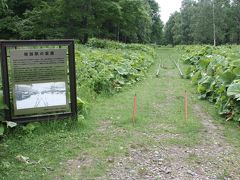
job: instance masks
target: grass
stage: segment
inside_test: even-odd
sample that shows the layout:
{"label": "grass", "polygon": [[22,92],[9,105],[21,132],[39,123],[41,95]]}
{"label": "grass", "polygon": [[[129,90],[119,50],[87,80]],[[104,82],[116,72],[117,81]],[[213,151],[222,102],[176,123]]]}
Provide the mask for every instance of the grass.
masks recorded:
{"label": "grass", "polygon": [[[146,79],[132,87],[126,87],[119,93],[109,97],[105,96],[99,96],[95,101],[91,103],[90,110],[83,122],[61,121],[57,121],[41,123],[41,126],[30,132],[23,131],[21,127],[15,130],[0,142],[0,179],[50,179],[59,178],[64,179],[79,178],[92,179],[103,176],[108,168],[111,168],[113,162],[108,160],[113,159],[123,156],[128,153],[130,146],[143,146],[150,147],[161,144],[167,146],[193,146],[200,142],[199,132],[203,129],[200,121],[193,112],[191,108],[194,103],[204,103],[196,99],[195,90],[190,81],[179,78],[178,72],[172,61],[179,59],[181,55],[176,49],[169,48],[163,48],[158,50],[158,56],[150,70]],[[184,90],[188,90],[189,98],[189,119],[186,121],[183,114],[183,98]],[[136,92],[137,96],[137,122],[134,126],[131,122],[131,116],[133,107],[133,97]],[[19,155],[29,157],[31,164],[20,162],[15,158]],[[160,69],[160,73],[158,78],[154,77],[161,60],[165,67]],[[231,138],[237,138],[238,134],[233,127],[229,127],[233,132]],[[168,137],[156,141],[156,137],[166,136]],[[204,105],[208,110],[211,105],[205,102]],[[145,170],[139,170],[142,174]],[[195,157],[190,157],[190,159],[195,159]],[[211,108],[209,111],[214,112]]]}
{"label": "grass", "polygon": [[240,135],[240,127],[238,122],[227,121],[222,117],[219,116],[216,109],[215,109],[213,104],[208,102],[209,101],[205,101],[201,100],[203,101],[199,101],[199,104],[201,104],[205,111],[209,113],[214,120],[214,123],[223,127],[223,133],[226,139],[229,143],[233,145],[237,148],[239,149],[240,147],[240,143],[239,139]]}

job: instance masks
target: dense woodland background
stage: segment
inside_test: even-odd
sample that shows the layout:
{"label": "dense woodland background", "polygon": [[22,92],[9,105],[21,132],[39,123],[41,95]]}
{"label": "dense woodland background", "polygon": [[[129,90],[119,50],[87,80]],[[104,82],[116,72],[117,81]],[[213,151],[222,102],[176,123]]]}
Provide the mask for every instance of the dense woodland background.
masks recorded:
{"label": "dense woodland background", "polygon": [[240,0],[183,0],[181,10],[172,14],[164,27],[160,14],[160,8],[155,0],[0,0],[0,39],[45,39],[68,38],[78,39],[84,43],[91,37],[110,39],[128,43],[132,42],[139,43],[174,44],[172,45],[183,44],[213,44],[213,25],[215,22],[216,28],[216,40],[217,44],[235,43],[240,43]]}

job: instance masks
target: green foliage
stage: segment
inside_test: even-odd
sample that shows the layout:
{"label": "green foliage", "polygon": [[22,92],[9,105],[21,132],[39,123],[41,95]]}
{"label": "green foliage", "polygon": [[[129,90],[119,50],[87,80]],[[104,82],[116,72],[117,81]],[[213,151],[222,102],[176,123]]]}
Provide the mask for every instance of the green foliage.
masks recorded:
{"label": "green foliage", "polygon": [[[164,40],[165,38],[165,44],[174,44],[172,45],[181,44],[213,44],[214,40],[213,25],[213,21],[215,25],[216,44],[236,43],[240,44],[240,18],[239,14],[240,5],[239,0],[233,0],[235,1],[227,0],[182,0],[182,4],[180,12],[176,12],[171,15],[165,27]],[[213,14],[213,6],[214,8],[214,17]]]}
{"label": "green foliage", "polygon": [[82,43],[86,43],[89,37],[95,37],[104,39],[108,39],[131,43],[146,43],[150,42],[160,44],[161,42],[163,25],[160,19],[159,7],[155,0],[103,0],[99,1],[79,0],[29,0],[25,1],[17,0],[0,0],[0,39],[9,39],[13,38],[22,39],[44,39],[71,38],[80,40]]}
{"label": "green foliage", "polygon": [[89,48],[85,48],[84,46],[78,45],[76,54],[77,66],[77,78],[79,87],[86,87],[90,89],[94,92],[98,94],[103,93],[110,94],[120,90],[123,86],[128,85],[134,84],[138,81],[142,80],[149,67],[153,62],[153,58],[155,55],[155,50],[151,47],[146,45],[132,44],[124,44],[111,41],[95,39],[91,39],[88,44]]}
{"label": "green foliage", "polygon": [[238,46],[225,46],[221,47],[201,46],[189,46],[185,48],[186,53],[183,57],[184,61],[192,66],[188,68],[187,72],[187,76],[191,79],[193,83],[197,85],[197,89],[200,95],[200,98],[207,99],[211,102],[215,103],[215,106],[218,108],[219,114],[224,115],[229,120],[231,119],[239,121],[240,120],[239,116],[240,112],[239,104],[240,96],[239,65],[239,54],[240,50]]}
{"label": "green foliage", "polygon": [[85,102],[81,99],[78,97],[77,98],[77,103],[78,109],[82,109],[85,104]]}
{"label": "green foliage", "polygon": [[23,17],[21,21],[18,22],[18,26],[20,38],[23,39],[44,39],[57,38],[61,38],[65,35],[63,35],[63,31],[59,26],[60,24],[59,19],[60,17],[55,16],[59,14],[59,9],[60,5],[58,1],[56,4],[52,5],[44,1],[39,3],[39,5],[32,10],[27,10],[23,13]]}
{"label": "green foliage", "polygon": [[32,123],[28,123],[26,126],[22,126],[23,131],[27,133],[31,133],[30,134],[39,127],[40,127],[41,124],[38,122],[34,122]]}
{"label": "green foliage", "polygon": [[228,88],[227,93],[228,96],[232,96],[234,99],[239,100],[240,100],[240,82],[239,81],[235,81],[237,82],[234,82],[231,84],[230,85]]}
{"label": "green foliage", "polygon": [[163,30],[162,32],[163,26],[164,26],[162,21],[161,20],[160,16],[158,3],[154,0],[148,0],[151,10],[152,24],[151,39],[151,43],[160,44],[164,43],[163,42]]}
{"label": "green foliage", "polygon": [[151,8],[149,4],[142,0],[120,0],[119,3],[122,8],[122,20],[120,23],[120,33],[121,35],[120,40],[121,38],[123,42],[132,42],[136,43],[139,42],[143,43],[150,42],[152,27],[152,25]]}
{"label": "green foliage", "polygon": [[89,106],[88,108],[88,103],[84,101],[79,97],[77,97],[77,103],[78,113],[82,115],[80,115],[78,116],[78,120],[82,118],[79,117],[83,116],[84,118],[83,114],[87,114],[88,112]]}
{"label": "green foliage", "polygon": [[153,48],[147,45],[135,44],[129,44],[121,43],[114,41],[107,40],[94,38],[90,38],[87,44],[90,47],[99,48],[116,49],[131,50],[135,50],[139,51],[139,50],[150,54],[154,54],[154,52]]}

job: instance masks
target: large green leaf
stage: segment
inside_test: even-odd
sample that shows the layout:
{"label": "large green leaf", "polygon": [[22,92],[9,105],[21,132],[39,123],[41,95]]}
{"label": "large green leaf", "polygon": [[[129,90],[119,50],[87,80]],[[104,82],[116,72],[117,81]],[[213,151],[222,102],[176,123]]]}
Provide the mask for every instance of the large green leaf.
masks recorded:
{"label": "large green leaf", "polygon": [[201,79],[201,72],[199,71],[197,72],[193,75],[191,79],[193,83],[193,84],[197,84],[199,79]]}
{"label": "large green leaf", "polygon": [[224,83],[231,83],[236,77],[236,75],[229,70],[225,71],[222,75],[221,73],[220,78]]}
{"label": "large green leaf", "polygon": [[210,86],[214,79],[210,76],[206,76],[206,75],[202,77],[203,78],[199,80],[199,84],[205,85],[206,86]]}
{"label": "large green leaf", "polygon": [[199,64],[202,69],[206,69],[207,68],[209,64],[212,60],[211,58],[207,58],[205,59],[201,59],[199,62]]}
{"label": "large green leaf", "polygon": [[211,71],[214,70],[220,66],[225,67],[227,67],[229,63],[228,62],[224,57],[220,56],[215,56],[215,58],[214,56],[215,60],[210,62],[207,68],[207,71]]}
{"label": "large green leaf", "polygon": [[207,90],[206,87],[200,84],[199,84],[197,88],[197,90],[200,94],[204,94],[206,91]]}
{"label": "large green leaf", "polygon": [[240,83],[234,83],[230,85],[227,90],[227,94],[228,96],[232,96],[234,98],[238,100],[240,100]]}
{"label": "large green leaf", "polygon": [[125,69],[121,67],[117,67],[115,68],[117,72],[121,75],[128,75],[128,71]]}
{"label": "large green leaf", "polygon": [[240,67],[237,67],[233,69],[233,73],[237,76],[240,76]]}
{"label": "large green leaf", "polygon": [[229,47],[225,46],[219,47],[214,48],[212,52],[211,51],[207,52],[206,49],[197,46],[193,47],[192,45],[191,51],[187,52],[191,54],[190,60],[196,59],[195,63],[189,62],[189,64],[194,65],[195,69],[192,70],[191,68],[188,69],[188,73],[192,79],[193,83],[198,85],[197,88],[201,98],[205,98],[214,103],[218,109],[219,113],[223,115],[227,115],[232,114],[233,116],[231,118],[236,121],[240,121],[240,58],[239,47]]}
{"label": "large green leaf", "polygon": [[235,60],[230,63],[231,66],[238,67],[240,66],[240,59],[236,60]]}

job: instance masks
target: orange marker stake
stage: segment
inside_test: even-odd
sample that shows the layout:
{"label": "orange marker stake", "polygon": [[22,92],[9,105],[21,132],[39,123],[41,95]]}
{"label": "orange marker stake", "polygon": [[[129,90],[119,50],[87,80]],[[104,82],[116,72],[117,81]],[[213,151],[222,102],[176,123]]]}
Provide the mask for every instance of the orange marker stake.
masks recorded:
{"label": "orange marker stake", "polygon": [[188,103],[187,92],[185,89],[184,102],[184,106],[185,120],[189,119],[188,118]]}
{"label": "orange marker stake", "polygon": [[136,122],[136,118],[137,106],[137,98],[135,93],[134,100],[134,104],[132,118],[132,122],[135,123]]}

